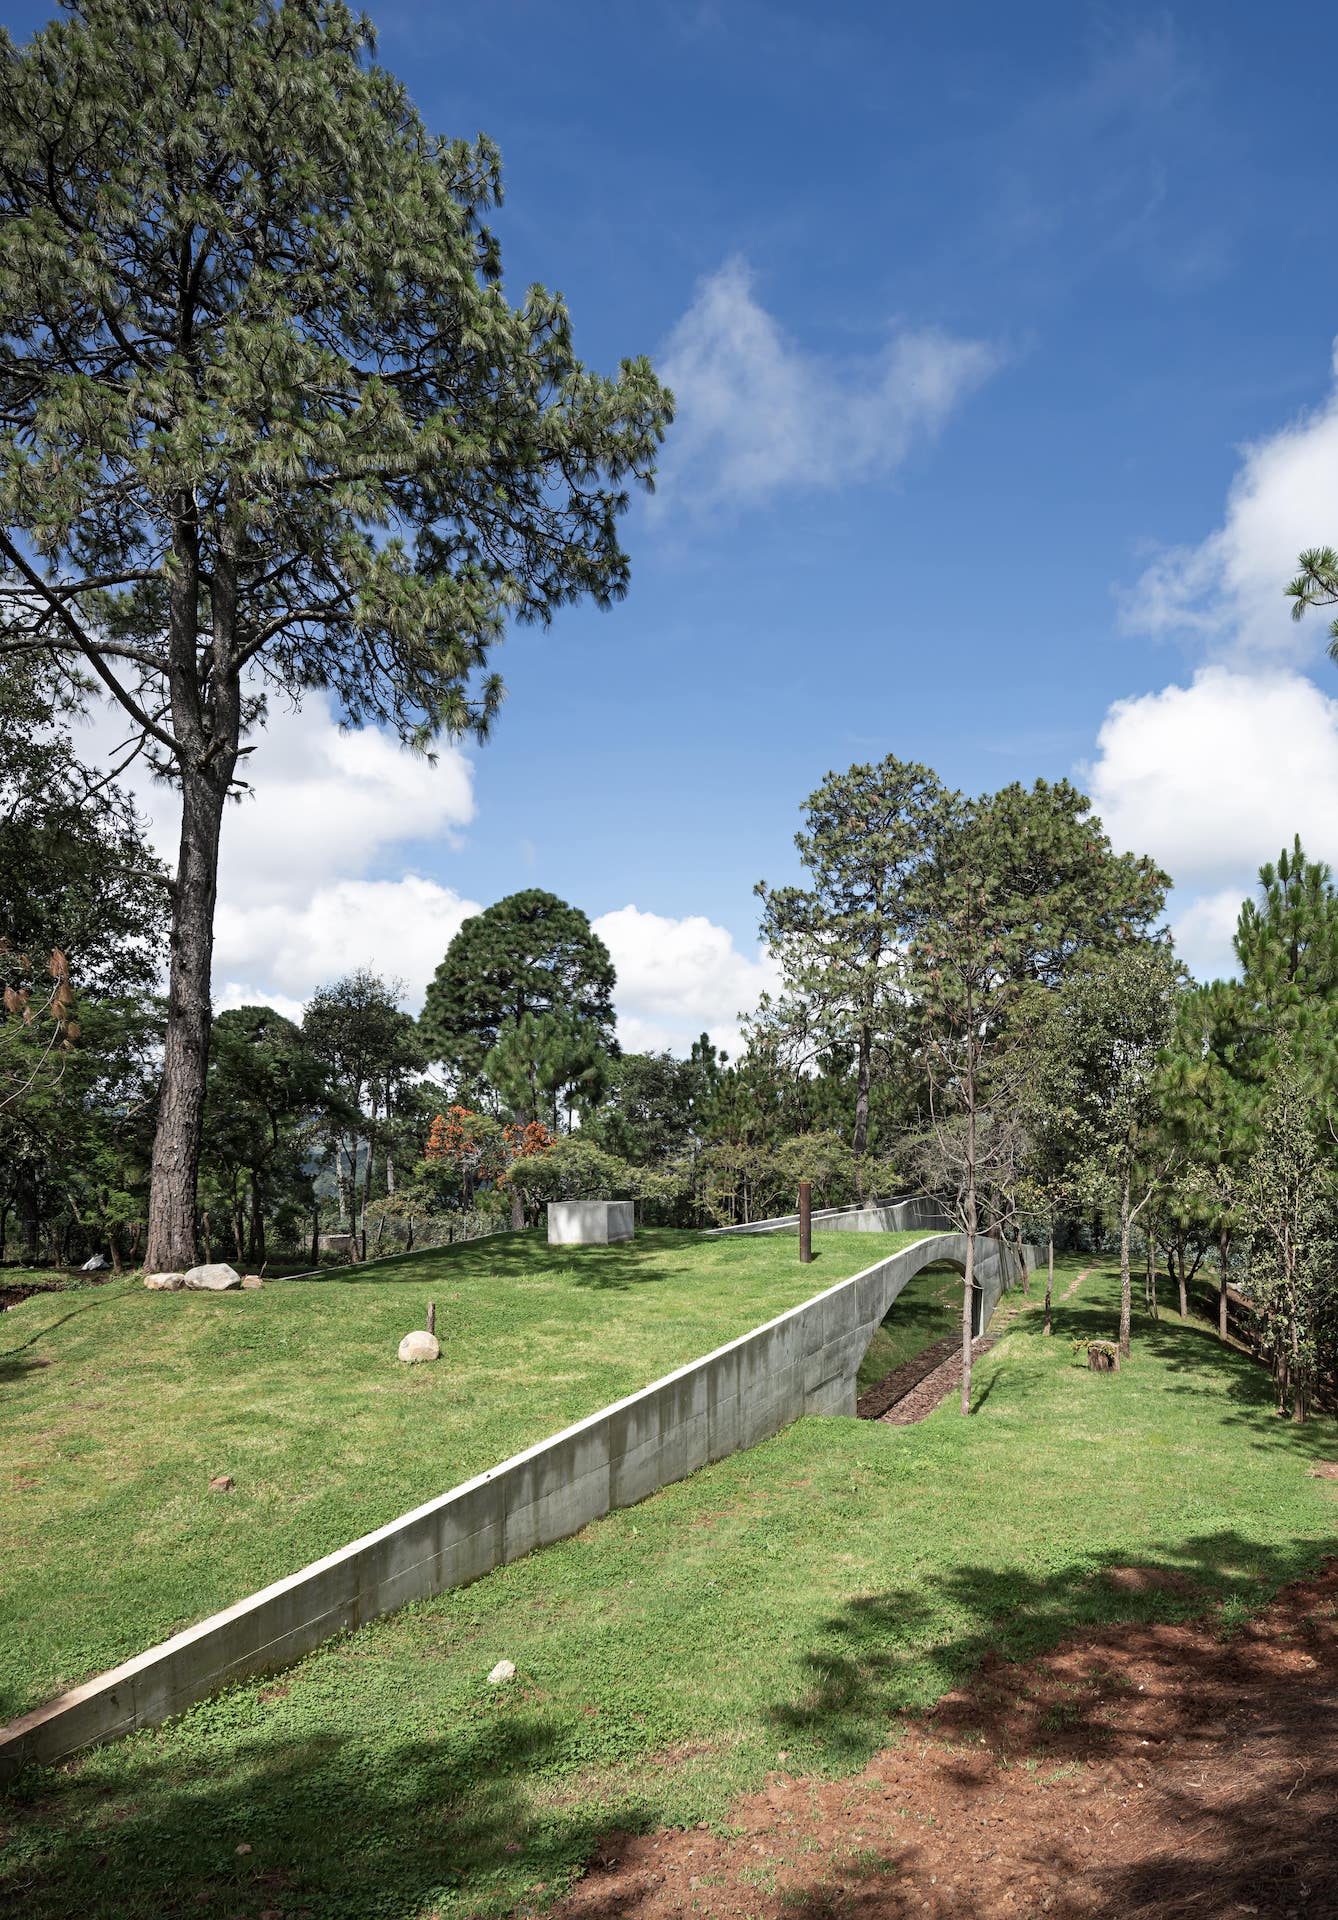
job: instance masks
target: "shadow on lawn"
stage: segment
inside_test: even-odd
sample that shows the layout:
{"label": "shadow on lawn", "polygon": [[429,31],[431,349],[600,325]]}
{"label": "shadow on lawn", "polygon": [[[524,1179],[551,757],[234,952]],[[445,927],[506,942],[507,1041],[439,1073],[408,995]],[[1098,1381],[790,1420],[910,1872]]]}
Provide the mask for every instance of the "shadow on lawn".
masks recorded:
{"label": "shadow on lawn", "polygon": [[[172,1730],[130,1742],[123,1759],[94,1755],[67,1773],[29,1774],[18,1783],[0,1884],[34,1920],[63,1920],[70,1914],[131,1920],[190,1912],[311,1914],[314,1920],[410,1913],[452,1900],[462,1912],[493,1906],[502,1888],[554,1888],[593,1854],[610,1827],[640,1833],[663,1822],[668,1775],[642,1755],[621,1805],[593,1806],[592,1764],[570,1721],[524,1691],[487,1697],[427,1734],[395,1741],[383,1722],[365,1736],[320,1731],[319,1704],[308,1708],[316,1730],[301,1737],[283,1722],[285,1689],[278,1683],[270,1730],[252,1688],[193,1710],[187,1752]],[[1030,1658],[1074,1634],[1131,1622],[1183,1621],[1225,1602],[1225,1616],[1312,1570],[1320,1551],[1312,1541],[1269,1548],[1229,1529],[1166,1545],[1142,1559],[1143,1584],[1118,1578],[1114,1554],[1082,1559],[1046,1578],[960,1559],[908,1587],[853,1600],[823,1624],[803,1662],[797,1697],[775,1702],[769,1719],[801,1768],[860,1768],[918,1702],[946,1694],[987,1663]],[[1186,1808],[1221,1854],[1205,1877],[1202,1860],[1135,1859],[1084,1913],[1116,1920],[1130,1913],[1200,1913],[1190,1902],[1209,1887],[1215,1913],[1231,1909],[1227,1892],[1283,1860],[1281,1828],[1245,1803],[1235,1826],[1205,1791],[1202,1807]],[[1271,1420],[1266,1375],[1252,1393],[1253,1364],[1206,1333],[1176,1325],[1140,1327],[1139,1341],[1192,1343],[1193,1365],[1241,1376],[1242,1412],[1268,1444],[1311,1454],[1311,1435]],[[787,1912],[802,1920],[839,1912],[889,1918],[921,1908],[921,1894],[852,1872],[835,1895],[825,1874],[787,1896]],[[636,1914],[639,1895],[585,1908],[590,1920]],[[1061,1887],[1074,1863],[1038,1857],[1037,1868]],[[1100,1717],[1079,1718],[1059,1731],[1100,1738]],[[1298,1805],[1326,1847],[1308,1788]],[[728,1659],[765,1658],[764,1650],[734,1644]],[[1109,1309],[1091,1310],[1091,1319],[1104,1330]],[[1172,1904],[1149,1898],[1153,1879]],[[352,1658],[375,1647],[350,1640]],[[1086,1317],[1069,1307],[1065,1326]]]}
{"label": "shadow on lawn", "polygon": [[558,1263],[569,1268],[574,1286],[616,1290],[677,1278],[690,1268],[668,1263],[665,1257],[682,1240],[699,1236],[640,1236],[635,1241],[607,1246],[549,1248],[540,1231],[529,1229],[492,1235],[399,1258],[384,1265],[334,1267],[308,1276],[294,1276],[286,1284],[304,1286],[329,1284],[370,1286],[386,1282],[420,1282],[456,1277],[492,1276],[505,1280],[522,1280],[534,1274],[536,1255],[541,1255],[545,1272],[554,1275]]}
{"label": "shadow on lawn", "polygon": [[241,1733],[226,1760],[216,1744],[174,1763],[169,1735],[151,1765],[138,1765],[114,1787],[99,1786],[96,1760],[86,1776],[22,1775],[13,1795],[27,1815],[17,1832],[11,1814],[9,1863],[0,1855],[0,1894],[21,1892],[19,1909],[34,1920],[66,1920],[67,1915],[145,1917],[205,1909],[217,1915],[303,1912],[320,1917],[415,1913],[468,1885],[481,1897],[518,1843],[526,1855],[526,1872],[551,1884],[591,1852],[601,1823],[577,1811],[529,1831],[515,1788],[517,1778],[542,1769],[562,1743],[555,1717],[500,1702],[445,1739],[367,1742],[348,1736]]}
{"label": "shadow on lawn", "polygon": [[[1170,1315],[1154,1321],[1139,1305],[1133,1319],[1132,1344],[1135,1360],[1140,1349],[1154,1354],[1169,1378],[1161,1390],[1173,1396],[1196,1398],[1205,1409],[1213,1402],[1213,1417],[1222,1424],[1252,1429],[1254,1446],[1273,1451],[1279,1444],[1310,1460],[1338,1456],[1331,1419],[1321,1415],[1299,1426],[1277,1414],[1274,1386],[1266,1366],[1242,1348],[1222,1342],[1215,1330]],[[1056,1309],[1057,1345],[1066,1341],[1070,1331],[1085,1338],[1114,1338],[1118,1322],[1118,1307],[1085,1305],[1075,1300]],[[1026,1385],[1020,1375],[1015,1385]]]}

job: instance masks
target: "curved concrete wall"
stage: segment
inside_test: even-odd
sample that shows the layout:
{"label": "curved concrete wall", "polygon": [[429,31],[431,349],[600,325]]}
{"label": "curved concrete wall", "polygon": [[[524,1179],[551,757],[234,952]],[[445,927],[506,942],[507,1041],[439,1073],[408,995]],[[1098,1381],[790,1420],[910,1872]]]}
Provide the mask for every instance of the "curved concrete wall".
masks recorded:
{"label": "curved concrete wall", "polygon": [[[30,1761],[48,1765],[80,1749],[164,1720],[233,1680],[290,1663],[329,1637],[414,1601],[473,1580],[536,1547],[569,1536],[612,1509],[629,1506],[702,1466],[764,1440],[803,1414],[854,1415],[858,1367],[881,1320],[913,1275],[936,1260],[965,1261],[965,1235],[928,1235],[760,1327],[652,1384],[0,1729],[0,1780]],[[979,1238],[976,1264],[984,1325],[1016,1272],[1016,1257],[995,1240]]]}
{"label": "curved concrete wall", "polygon": [[[814,1231],[955,1231],[955,1224],[937,1200],[927,1196],[916,1195],[901,1199],[884,1200],[813,1211],[811,1218]],[[709,1230],[714,1237],[776,1233],[797,1229],[799,1220],[797,1212],[743,1224]]]}

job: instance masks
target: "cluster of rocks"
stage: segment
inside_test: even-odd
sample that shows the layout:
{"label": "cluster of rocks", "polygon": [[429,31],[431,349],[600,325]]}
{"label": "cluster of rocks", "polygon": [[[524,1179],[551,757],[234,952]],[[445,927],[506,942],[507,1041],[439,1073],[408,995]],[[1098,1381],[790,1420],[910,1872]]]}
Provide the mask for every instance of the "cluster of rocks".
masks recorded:
{"label": "cluster of rocks", "polygon": [[173,1291],[185,1290],[216,1291],[237,1289],[256,1290],[264,1284],[258,1274],[239,1275],[229,1264],[219,1262],[200,1265],[183,1272],[161,1272],[146,1275],[144,1285],[150,1290]]}

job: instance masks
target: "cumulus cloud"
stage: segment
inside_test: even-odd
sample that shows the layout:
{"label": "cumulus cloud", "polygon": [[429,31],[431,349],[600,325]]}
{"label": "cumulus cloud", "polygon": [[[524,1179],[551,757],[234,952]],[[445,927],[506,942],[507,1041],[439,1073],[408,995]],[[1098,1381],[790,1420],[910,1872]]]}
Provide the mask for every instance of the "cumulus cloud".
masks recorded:
{"label": "cumulus cloud", "polygon": [[1098,758],[1085,774],[1096,806],[1116,846],[1151,853],[1176,882],[1173,925],[1180,950],[1200,977],[1232,970],[1231,936],[1240,901],[1253,887],[1259,865],[1275,856],[1299,831],[1310,855],[1338,864],[1338,702],[1300,674],[1281,668],[1246,671],[1215,665],[1200,669],[1191,682],[1118,702],[1111,708],[1098,736]]}
{"label": "cumulus cloud", "polygon": [[309,895],[240,906],[233,898],[220,898],[215,931],[215,983],[222,1004],[244,1004],[260,999],[278,1007],[278,997],[300,1006],[314,987],[363,966],[403,983],[403,1005],[416,1014],[421,1007],[428,982],[463,920],[479,911],[481,905],[430,879],[411,874],[397,880],[339,880],[319,887]]}
{"label": "cumulus cloud", "polygon": [[[454,840],[473,815],[472,766],[460,749],[445,744],[432,762],[404,751],[390,735],[374,728],[341,732],[326,698],[313,694],[299,712],[278,709],[242,768],[252,790],[225,812],[215,930],[214,987],[219,1006],[262,1002],[292,1015],[317,986],[362,963],[405,982],[404,1005],[416,1013],[430,976],[461,920],[479,908],[453,890],[409,871],[394,879],[368,877],[409,840]],[[179,811],[176,795],[136,761],[124,781],[150,822],[153,842],[168,865],[175,865]],[[123,731],[114,713],[98,713],[83,749],[89,759],[103,762]]]}
{"label": "cumulus cloud", "polygon": [[1292,621],[1284,590],[1303,548],[1338,543],[1335,502],[1338,498],[1338,352],[1334,364],[1335,382],[1324,402],[1275,433],[1247,446],[1229,492],[1222,524],[1197,545],[1164,549],[1146,569],[1123,606],[1126,623],[1137,630],[1195,635],[1213,653],[1284,661],[1311,658],[1326,635],[1327,621],[1314,613],[1298,624]]}
{"label": "cumulus cloud", "polygon": [[745,261],[734,258],[701,283],[692,305],[675,327],[661,356],[660,371],[675,393],[679,411],[660,471],[662,499],[691,497],[696,505],[756,504],[785,489],[825,488],[893,473],[918,439],[931,438],[951,411],[1001,364],[997,347],[932,328],[896,330],[876,355],[835,359],[806,352],[787,336],[754,296],[752,272]]}
{"label": "cumulus cloud", "polygon": [[618,975],[617,999],[620,1038],[626,1048],[640,1050],[667,1048],[683,1053],[704,1029],[733,1056],[741,1049],[738,1015],[752,1011],[762,992],[776,986],[779,972],[765,948],[751,957],[737,949],[728,930],[701,916],[667,917],[629,905],[595,918],[592,926],[608,947]]}

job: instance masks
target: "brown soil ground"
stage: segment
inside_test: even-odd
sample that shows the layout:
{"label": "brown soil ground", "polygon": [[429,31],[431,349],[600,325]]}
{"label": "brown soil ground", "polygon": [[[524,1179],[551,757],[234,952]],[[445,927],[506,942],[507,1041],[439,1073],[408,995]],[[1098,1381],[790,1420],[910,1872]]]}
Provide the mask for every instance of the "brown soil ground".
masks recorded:
{"label": "brown soil ground", "polygon": [[[564,1920],[667,1920],[685,1913],[767,1920],[1128,1920],[1225,1920],[1238,1915],[1280,1920],[1332,1920],[1338,1913],[1338,1569],[1337,1562],[1316,1580],[1292,1587],[1248,1627],[1224,1641],[1203,1624],[1121,1626],[1092,1631],[1033,1663],[990,1665],[922,1720],[905,1725],[860,1775],[833,1783],[771,1775],[764,1790],[737,1803],[727,1818],[737,1837],[722,1840],[707,1830],[608,1835],[575,1890],[553,1911]],[[1104,1576],[1135,1593],[1169,1577],[1131,1566]]]}
{"label": "brown soil ground", "polygon": [[960,1345],[960,1335],[952,1334],[927,1347],[858,1396],[856,1403],[856,1416],[865,1419],[882,1419],[895,1404],[938,1369]]}
{"label": "brown soil ground", "polygon": [[[960,1339],[955,1335],[949,1342],[940,1343],[950,1349],[944,1358],[889,1406],[879,1417],[885,1424],[914,1424],[929,1416],[948,1393],[959,1385],[962,1372],[962,1357]],[[995,1336],[981,1335],[974,1340],[972,1346],[972,1363],[995,1344]]]}

